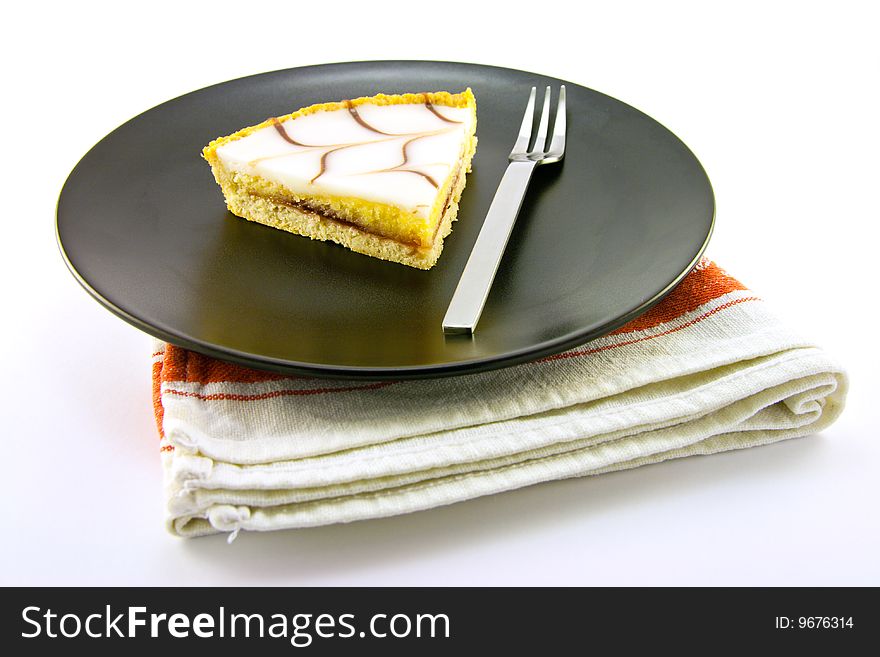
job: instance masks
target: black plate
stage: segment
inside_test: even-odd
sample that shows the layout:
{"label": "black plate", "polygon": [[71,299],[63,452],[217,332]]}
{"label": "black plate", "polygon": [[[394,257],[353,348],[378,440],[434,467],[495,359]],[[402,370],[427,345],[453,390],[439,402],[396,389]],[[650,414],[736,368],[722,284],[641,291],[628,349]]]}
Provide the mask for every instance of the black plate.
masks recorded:
{"label": "black plate", "polygon": [[[58,202],[57,229],[62,251],[73,274],[107,308],[149,334],[187,348],[254,367],[324,376],[389,378],[424,377],[492,369],[557,352],[615,329],[659,300],[692,268],[706,247],[714,222],[714,198],[708,178],[694,155],[676,136],[642,112],[596,91],[568,82],[568,140],[564,164],[538,167],[475,336],[443,336],[440,323],[507,162],[530,86],[559,85],[561,80],[515,70],[471,64],[403,61],[335,64],[283,70],[235,80],[190,93],[149,110],[116,129],[83,157],[67,180]],[[460,90],[470,85],[477,97],[479,145],[455,227],[434,270],[422,271],[356,254],[334,244],[317,242],[239,219],[226,211],[221,192],[199,152],[211,139],[310,104],[384,92]]]}

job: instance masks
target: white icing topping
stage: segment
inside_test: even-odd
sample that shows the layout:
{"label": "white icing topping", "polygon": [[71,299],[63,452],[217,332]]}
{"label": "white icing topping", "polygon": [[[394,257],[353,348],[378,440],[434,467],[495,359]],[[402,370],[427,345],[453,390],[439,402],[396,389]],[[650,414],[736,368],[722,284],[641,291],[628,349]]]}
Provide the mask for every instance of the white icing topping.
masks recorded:
{"label": "white icing topping", "polygon": [[385,105],[364,104],[351,109],[318,112],[264,127],[240,139],[224,144],[217,149],[217,156],[228,170],[259,176],[283,186],[295,193],[329,195],[358,198],[397,206],[427,218],[441,187],[454,171],[461,154],[463,142],[470,133],[472,118],[470,109],[421,104]]}

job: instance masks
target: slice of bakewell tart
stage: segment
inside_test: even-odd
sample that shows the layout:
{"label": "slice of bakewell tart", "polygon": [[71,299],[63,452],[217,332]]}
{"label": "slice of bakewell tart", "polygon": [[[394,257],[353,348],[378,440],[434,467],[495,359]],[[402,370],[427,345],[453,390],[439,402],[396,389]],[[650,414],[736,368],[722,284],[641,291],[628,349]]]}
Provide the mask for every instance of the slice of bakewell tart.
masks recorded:
{"label": "slice of bakewell tart", "polygon": [[439,258],[445,237],[450,233],[476,146],[476,101],[469,88],[461,93],[438,92],[372,96],[310,106],[212,141],[202,152],[224,194],[229,210],[240,217],[314,239],[335,242],[358,253],[423,269],[430,269]]}

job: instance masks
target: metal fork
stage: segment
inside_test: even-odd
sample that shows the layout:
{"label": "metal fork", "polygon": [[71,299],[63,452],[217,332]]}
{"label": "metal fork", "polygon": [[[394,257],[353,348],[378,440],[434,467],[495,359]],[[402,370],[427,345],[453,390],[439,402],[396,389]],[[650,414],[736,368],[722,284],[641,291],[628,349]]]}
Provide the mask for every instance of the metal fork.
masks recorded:
{"label": "metal fork", "polygon": [[519,133],[509,157],[509,164],[502,178],[442,323],[444,334],[472,334],[475,330],[487,298],[535,167],[560,161],[564,157],[566,124],[566,94],[564,85],[560,88],[553,134],[547,147],[551,90],[550,86],[546,87],[539,124],[533,146],[529,150],[537,88],[532,87]]}

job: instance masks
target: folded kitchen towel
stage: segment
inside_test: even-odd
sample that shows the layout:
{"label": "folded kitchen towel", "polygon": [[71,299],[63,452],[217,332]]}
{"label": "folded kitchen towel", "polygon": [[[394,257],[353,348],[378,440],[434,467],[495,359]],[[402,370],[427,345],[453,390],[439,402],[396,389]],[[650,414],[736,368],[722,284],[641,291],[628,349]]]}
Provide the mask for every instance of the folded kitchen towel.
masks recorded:
{"label": "folded kitchen towel", "polygon": [[159,342],[153,356],[154,401],[166,478],[168,528],[175,534],[189,536],[244,530],[261,531],[339,523],[417,511],[550,480],[602,473],[680,457],[754,446],[813,433],[827,427],[842,412],[847,384],[845,374],[824,352],[782,326],[755,295],[713,263],[704,259],[663,302],[617,331],[560,354],[500,370],[456,377],[396,382],[343,381],[279,375],[240,367]]}

